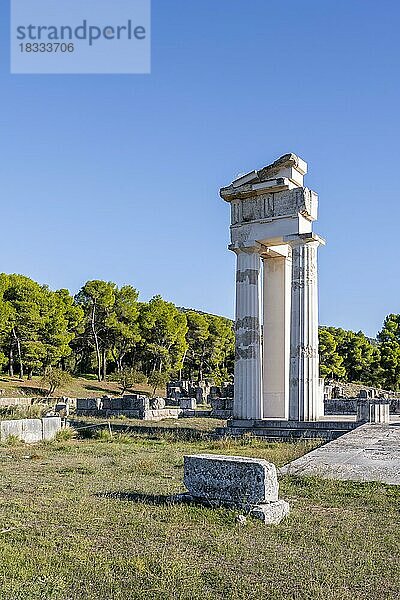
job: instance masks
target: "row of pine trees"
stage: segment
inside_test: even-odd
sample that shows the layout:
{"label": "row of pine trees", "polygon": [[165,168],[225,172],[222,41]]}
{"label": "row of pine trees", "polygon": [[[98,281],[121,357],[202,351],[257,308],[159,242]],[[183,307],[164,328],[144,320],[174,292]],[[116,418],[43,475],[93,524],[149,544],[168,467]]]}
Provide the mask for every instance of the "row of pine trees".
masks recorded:
{"label": "row of pine trees", "polygon": [[[95,374],[100,381],[128,371],[137,382],[150,378],[156,385],[163,385],[170,377],[200,380],[208,378],[218,383],[232,379],[234,359],[234,333],[232,321],[226,318],[180,308],[156,295],[148,302],[139,301],[139,292],[130,285],[119,287],[114,283],[98,280],[88,281],[74,297],[65,289],[53,291],[25,276],[0,274],[0,369],[12,376],[17,375],[21,378],[44,374],[48,369],[55,367],[75,375]],[[320,375],[326,378],[369,384],[390,389],[400,389],[400,314],[387,316],[376,341],[369,339],[364,334],[331,327],[320,327]]]}
{"label": "row of pine trees", "polygon": [[138,291],[130,285],[119,287],[115,283],[98,280],[88,281],[74,298],[66,289],[53,291],[25,276],[0,274],[0,367],[11,375],[30,378],[34,375],[44,374],[50,367],[57,367],[76,375],[95,373],[99,381],[113,374],[128,369],[137,373],[138,382],[142,377],[158,378],[160,385],[172,376],[196,379],[211,377],[217,382],[228,380],[233,370],[234,348],[234,335],[232,322],[226,318],[178,308],[157,295],[148,302],[140,302]]}

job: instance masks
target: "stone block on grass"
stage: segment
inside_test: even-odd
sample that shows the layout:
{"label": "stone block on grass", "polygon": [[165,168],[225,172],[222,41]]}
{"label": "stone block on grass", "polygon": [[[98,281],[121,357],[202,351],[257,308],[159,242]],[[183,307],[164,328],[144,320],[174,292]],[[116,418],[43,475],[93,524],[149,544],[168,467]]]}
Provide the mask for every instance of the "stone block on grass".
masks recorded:
{"label": "stone block on grass", "polygon": [[264,524],[278,524],[289,512],[289,503],[278,499],[278,483],[276,469],[274,465],[262,459],[235,456],[213,455],[193,455],[184,457],[184,481],[189,493],[176,495],[173,500],[183,502],[198,502],[213,506],[226,506],[243,510],[252,517],[262,520]]}
{"label": "stone block on grass", "polygon": [[240,507],[245,507],[267,502],[273,502],[278,500],[278,483],[275,465],[261,459],[233,456],[209,455],[193,455],[184,457],[184,482],[191,496],[223,504],[230,504]]}
{"label": "stone block on grass", "polygon": [[34,443],[41,442],[43,438],[42,419],[22,419],[22,438],[25,443]]}
{"label": "stone block on grass", "polygon": [[43,440],[52,440],[56,437],[57,432],[61,430],[61,417],[47,417],[42,419],[43,435]]}
{"label": "stone block on grass", "polygon": [[256,506],[250,511],[250,515],[255,518],[261,520],[265,524],[270,525],[275,524],[279,524],[285,516],[289,515],[290,508],[288,502],[281,500],[277,500],[276,502],[272,502],[268,503],[260,504]]}
{"label": "stone block on grass", "polygon": [[5,420],[0,422],[0,441],[5,442],[11,436],[15,437],[22,441],[23,439],[22,420]]}

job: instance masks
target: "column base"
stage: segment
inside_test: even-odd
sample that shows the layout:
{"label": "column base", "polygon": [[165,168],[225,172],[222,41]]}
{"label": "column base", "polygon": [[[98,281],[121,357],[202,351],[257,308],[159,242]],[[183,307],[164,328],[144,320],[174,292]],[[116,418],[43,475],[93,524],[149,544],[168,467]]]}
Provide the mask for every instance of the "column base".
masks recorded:
{"label": "column base", "polygon": [[304,421],[296,421],[265,419],[260,420],[242,419],[230,419],[225,427],[217,428],[217,435],[224,436],[240,437],[246,435],[279,441],[283,440],[290,441],[302,439],[321,439],[325,441],[329,441],[335,439],[361,425],[355,421],[312,421],[308,422]]}

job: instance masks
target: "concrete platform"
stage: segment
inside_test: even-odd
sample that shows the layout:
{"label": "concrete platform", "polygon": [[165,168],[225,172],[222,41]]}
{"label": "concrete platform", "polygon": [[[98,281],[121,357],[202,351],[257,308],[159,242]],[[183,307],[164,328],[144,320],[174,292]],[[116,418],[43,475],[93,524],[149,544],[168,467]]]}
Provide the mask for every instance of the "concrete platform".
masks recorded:
{"label": "concrete platform", "polygon": [[347,480],[367,482],[375,481],[393,485],[400,485],[400,423],[397,419],[387,425],[365,424],[333,441],[328,443],[281,468],[279,473],[304,476],[318,476],[329,479]]}

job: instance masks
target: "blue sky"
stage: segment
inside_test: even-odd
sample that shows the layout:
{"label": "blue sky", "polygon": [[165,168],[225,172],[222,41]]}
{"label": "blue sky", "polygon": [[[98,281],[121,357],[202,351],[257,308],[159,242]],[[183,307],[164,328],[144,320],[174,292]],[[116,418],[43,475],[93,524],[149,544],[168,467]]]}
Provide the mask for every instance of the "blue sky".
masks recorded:
{"label": "blue sky", "polygon": [[320,255],[320,322],[375,334],[387,313],[400,311],[399,245],[400,195],[396,176],[399,170],[400,44],[400,5],[395,0],[312,0],[276,2],[261,0],[152,0],[152,75],[11,75],[9,65],[9,1],[0,0],[1,41],[0,64],[0,185],[1,200],[0,271],[23,273],[54,288],[67,287],[74,293],[87,279],[100,278],[135,285],[144,301],[157,293],[179,305],[232,316],[234,300],[234,256],[226,248],[229,238],[229,209],[217,193],[239,173],[264,166],[286,152],[296,152],[310,164],[306,184],[320,194],[320,216],[314,230],[328,240]]}

